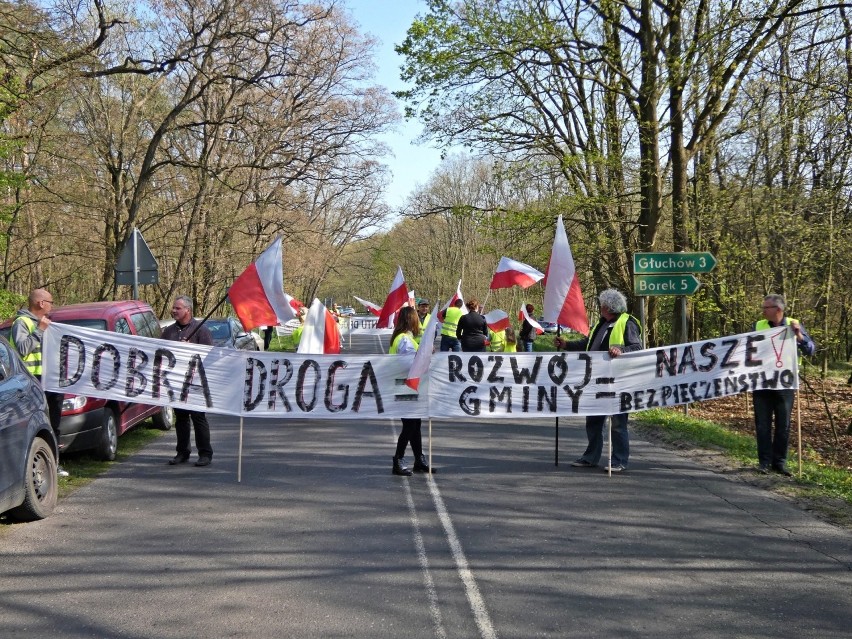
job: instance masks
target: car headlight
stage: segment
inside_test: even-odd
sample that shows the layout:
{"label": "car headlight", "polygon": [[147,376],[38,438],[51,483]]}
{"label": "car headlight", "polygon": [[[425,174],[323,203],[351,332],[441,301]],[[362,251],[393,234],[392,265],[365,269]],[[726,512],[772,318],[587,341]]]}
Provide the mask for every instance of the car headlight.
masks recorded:
{"label": "car headlight", "polygon": [[87,397],[78,395],[71,397],[67,397],[63,400],[62,409],[63,411],[72,410],[78,410],[84,407],[87,401]]}

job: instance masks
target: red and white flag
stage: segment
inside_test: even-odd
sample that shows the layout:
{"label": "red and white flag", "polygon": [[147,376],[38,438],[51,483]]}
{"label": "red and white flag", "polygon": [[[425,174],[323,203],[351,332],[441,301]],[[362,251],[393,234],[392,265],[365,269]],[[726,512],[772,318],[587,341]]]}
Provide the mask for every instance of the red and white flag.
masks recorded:
{"label": "red and white flag", "polygon": [[529,265],[516,261],[506,257],[501,257],[491,282],[490,289],[493,290],[504,288],[509,288],[516,285],[522,288],[528,288],[542,279],[545,275]]}
{"label": "red and white flag", "polygon": [[398,267],[397,273],[393,281],[388,295],[382,307],[382,310],[376,325],[377,328],[392,328],[392,317],[402,306],[408,302],[409,297],[406,284],[401,267]]}
{"label": "red and white flag", "polygon": [[282,259],[281,238],[279,237],[234,281],[228,291],[228,297],[242,324],[247,331],[259,326],[271,326],[284,323],[296,317],[296,313],[287,299],[283,289]]}
{"label": "red and white flag", "polygon": [[458,281],[457,287],[457,291],[450,299],[440,310],[443,311],[450,307],[454,305],[457,300],[461,300],[462,304],[461,308],[462,314],[467,314],[468,311],[464,303],[464,300],[461,289],[461,280]]}
{"label": "red and white flag", "polygon": [[504,330],[511,325],[511,324],[508,314],[504,311],[500,309],[496,309],[491,311],[484,316],[489,329],[495,332],[503,331]]}
{"label": "red and white flag", "polygon": [[438,323],[437,318],[437,311],[438,308],[437,303],[429,315],[429,319],[420,337],[420,345],[415,355],[415,357],[406,379],[405,384],[414,390],[419,391],[420,380],[428,371],[433,352],[434,343],[436,336]]}
{"label": "red and white flag", "polygon": [[581,290],[566,232],[560,214],[558,218],[554,242],[545,279],[545,292],[543,310],[543,321],[551,322],[571,328],[584,335],[589,334],[589,325]]}
{"label": "red and white flag", "polygon": [[372,302],[365,300],[353,295],[354,299],[360,303],[372,314],[378,317],[381,313],[382,307]]}
{"label": "red and white flag", "polygon": [[284,296],[289,305],[293,309],[297,316],[305,306],[301,301],[291,296],[285,292]]}
{"label": "red and white flag", "polygon": [[339,354],[341,349],[340,336],[336,318],[318,299],[314,300],[305,318],[303,330],[297,352],[301,354]]}
{"label": "red and white flag", "polygon": [[528,313],[526,307],[526,303],[522,302],[518,317],[519,317],[519,321],[523,322],[525,320],[534,328],[537,334],[542,334],[545,332],[541,325]]}

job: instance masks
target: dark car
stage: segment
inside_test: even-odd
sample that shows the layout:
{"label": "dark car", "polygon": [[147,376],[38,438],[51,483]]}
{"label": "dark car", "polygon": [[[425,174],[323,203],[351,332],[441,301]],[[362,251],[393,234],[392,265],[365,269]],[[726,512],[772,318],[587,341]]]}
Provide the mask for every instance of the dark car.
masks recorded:
{"label": "dark car", "polygon": [[[167,430],[174,425],[174,413],[171,408],[137,403],[129,403],[84,396],[66,394],[63,405],[60,427],[60,449],[63,453],[93,449],[98,457],[105,460],[114,460],[116,455],[119,435],[151,417],[156,427]],[[134,300],[75,304],[54,308],[49,315],[51,321],[87,328],[155,338],[159,338],[161,334],[159,322],[151,307],[145,302]],[[0,328],[7,336],[12,322],[8,320]]]}
{"label": "dark car", "polygon": [[4,338],[0,338],[0,513],[7,513],[10,518],[21,521],[27,521],[44,518],[53,511],[57,499],[57,444],[47,416],[45,398],[39,382],[27,372],[17,353]]}
{"label": "dark car", "polygon": [[210,318],[205,323],[212,336],[214,345],[220,347],[232,348],[241,350],[258,351],[258,345],[252,333],[245,330],[239,320],[234,318]]}

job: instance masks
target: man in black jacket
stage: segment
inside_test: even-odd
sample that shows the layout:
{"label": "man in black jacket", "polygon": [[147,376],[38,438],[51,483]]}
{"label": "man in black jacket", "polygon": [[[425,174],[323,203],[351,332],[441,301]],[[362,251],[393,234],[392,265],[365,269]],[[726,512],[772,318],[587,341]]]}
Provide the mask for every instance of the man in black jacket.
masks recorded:
{"label": "man in black jacket", "polygon": [[[209,424],[205,412],[180,409],[175,408],[175,429],[177,437],[176,456],[169,461],[170,466],[188,462],[191,453],[190,432],[190,421],[194,428],[196,446],[199,456],[194,466],[209,466],[212,460],[213,450],[211,445]],[[199,320],[193,317],[193,302],[188,296],[179,296],[174,301],[171,313],[176,322],[162,330],[162,339],[207,345],[213,345],[212,336],[208,328]]]}

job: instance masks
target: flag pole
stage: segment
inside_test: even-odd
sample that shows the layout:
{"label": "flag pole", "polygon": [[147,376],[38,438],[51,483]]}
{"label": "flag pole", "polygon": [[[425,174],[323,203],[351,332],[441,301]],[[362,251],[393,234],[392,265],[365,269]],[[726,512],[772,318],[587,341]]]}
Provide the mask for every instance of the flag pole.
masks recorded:
{"label": "flag pole", "polygon": [[558,467],[558,461],[559,439],[559,420],[558,415],[555,419],[555,458],[554,465]]}
{"label": "flag pole", "polygon": [[240,484],[241,480],[242,450],[243,450],[243,433],[244,417],[240,415],[239,441],[238,452],[238,476],[237,480]]}
{"label": "flag pole", "polygon": [[432,466],[433,462],[432,457],[432,420],[430,417],[429,422],[429,474],[432,475]]}
{"label": "flag pole", "polygon": [[486,295],[485,300],[481,303],[480,313],[485,310],[486,305],[491,293],[491,289],[489,288],[488,292]]}
{"label": "flag pole", "polygon": [[609,457],[608,466],[608,473],[611,478],[612,472],[612,440],[611,436],[612,432],[612,418],[611,416],[607,418],[608,428],[608,459]]}

